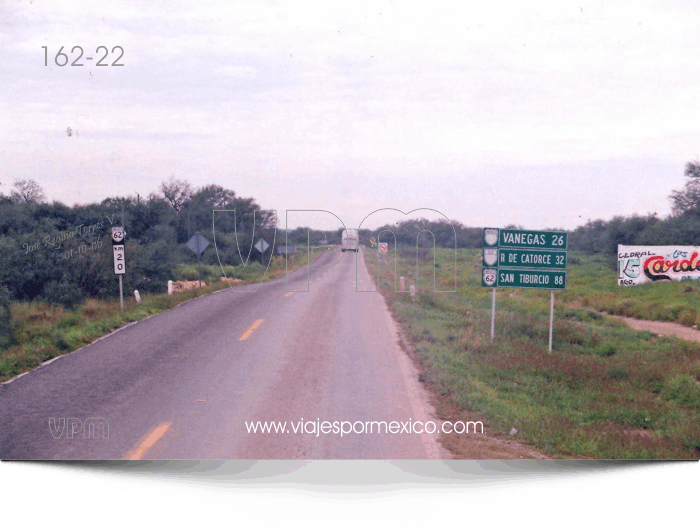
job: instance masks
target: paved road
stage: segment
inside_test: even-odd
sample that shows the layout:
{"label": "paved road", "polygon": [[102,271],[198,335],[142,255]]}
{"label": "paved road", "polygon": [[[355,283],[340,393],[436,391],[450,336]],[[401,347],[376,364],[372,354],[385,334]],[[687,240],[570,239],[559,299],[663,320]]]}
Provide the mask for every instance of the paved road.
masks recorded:
{"label": "paved road", "polygon": [[[0,388],[0,459],[349,459],[415,459],[448,457],[433,435],[412,433],[374,434],[293,434],[302,417],[307,431],[313,430],[308,421],[433,421],[431,408],[410,361],[397,345],[397,331],[380,294],[356,291],[356,268],[359,290],[375,289],[360,256],[333,251],[287,277],[259,285],[256,293],[246,292],[255,286],[245,286],[192,300],[169,311],[128,326],[76,352],[64,356]],[[62,424],[60,418],[77,418],[72,428],[78,431],[88,418],[103,418],[109,423],[109,437],[84,438],[84,430],[68,438],[72,421]],[[249,434],[245,422],[286,421],[289,433]]]}

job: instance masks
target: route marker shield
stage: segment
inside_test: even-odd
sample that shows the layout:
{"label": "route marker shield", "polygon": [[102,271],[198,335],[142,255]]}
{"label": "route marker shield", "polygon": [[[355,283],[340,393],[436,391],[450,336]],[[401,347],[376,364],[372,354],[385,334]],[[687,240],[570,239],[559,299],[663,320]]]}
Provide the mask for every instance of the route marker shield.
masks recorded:
{"label": "route marker shield", "polygon": [[119,244],[123,242],[125,234],[123,227],[112,227],[111,230],[111,235],[113,243],[114,244]]}
{"label": "route marker shield", "polygon": [[484,268],[482,271],[482,285],[489,287],[495,287],[497,282],[497,273],[498,273],[497,269]]}
{"label": "route marker shield", "polygon": [[498,241],[499,229],[495,228],[484,228],[484,245],[490,247],[495,246]]}
{"label": "route marker shield", "polygon": [[495,265],[498,261],[498,255],[499,253],[497,248],[488,249],[484,248],[483,251],[483,263],[487,266],[491,267]]}

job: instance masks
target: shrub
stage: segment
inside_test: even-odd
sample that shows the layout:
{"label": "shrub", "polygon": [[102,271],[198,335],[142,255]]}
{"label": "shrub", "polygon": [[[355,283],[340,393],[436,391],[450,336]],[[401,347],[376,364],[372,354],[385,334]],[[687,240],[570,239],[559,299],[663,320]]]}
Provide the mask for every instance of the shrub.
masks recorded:
{"label": "shrub", "polygon": [[174,250],[164,241],[159,241],[143,245],[132,240],[126,247],[127,261],[127,269],[131,272],[124,277],[125,289],[129,292],[137,288],[143,295],[144,292],[153,293],[163,292],[167,286],[167,281],[173,279],[176,268]]}
{"label": "shrub", "polygon": [[629,372],[626,369],[620,368],[616,369],[613,369],[609,370],[608,375],[613,379],[621,379],[625,378],[629,376]]}
{"label": "shrub", "polygon": [[196,268],[187,268],[182,270],[181,275],[182,279],[188,281],[193,281],[198,279],[198,275],[197,270]]}
{"label": "shrub", "polygon": [[599,312],[593,309],[589,308],[588,307],[585,311],[585,315],[589,320],[594,321],[601,320],[603,317]]}
{"label": "shrub", "polygon": [[598,350],[598,355],[606,357],[611,357],[617,353],[617,344],[613,342],[607,341],[602,343]]}
{"label": "shrub", "polygon": [[0,286],[0,348],[7,348],[13,341],[14,335],[13,331],[11,304],[12,300],[9,290],[3,286]]}
{"label": "shrub", "polygon": [[62,329],[70,328],[75,326],[79,324],[80,322],[79,318],[75,315],[70,315],[62,319],[57,325],[57,328]]}
{"label": "shrub", "polygon": [[691,327],[691,326],[695,325],[698,315],[696,310],[692,309],[685,309],[681,311],[681,312],[678,318],[678,322],[683,325]]}
{"label": "shrub", "polygon": [[682,405],[689,405],[700,409],[700,386],[693,376],[679,375],[672,378],[669,382],[664,393],[664,398]]}
{"label": "shrub", "polygon": [[72,309],[84,299],[84,294],[81,289],[71,284],[64,280],[65,281],[50,281],[44,288],[42,294],[42,298],[47,302],[61,305],[67,309]]}
{"label": "shrub", "polygon": [[598,345],[600,339],[598,334],[593,330],[582,324],[575,322],[562,321],[555,324],[554,335],[554,341],[558,344],[567,344],[590,347]]}
{"label": "shrub", "polygon": [[664,386],[664,371],[657,367],[648,371],[644,376],[644,386],[650,391],[656,394],[658,394],[663,390]]}
{"label": "shrub", "polygon": [[615,303],[612,309],[612,313],[621,315],[626,316],[631,316],[635,313],[631,310],[634,308],[635,304],[634,300],[628,299],[624,299]]}
{"label": "shrub", "polygon": [[675,321],[679,320],[682,313],[686,310],[685,306],[678,304],[674,304],[667,306],[666,311],[668,320]]}

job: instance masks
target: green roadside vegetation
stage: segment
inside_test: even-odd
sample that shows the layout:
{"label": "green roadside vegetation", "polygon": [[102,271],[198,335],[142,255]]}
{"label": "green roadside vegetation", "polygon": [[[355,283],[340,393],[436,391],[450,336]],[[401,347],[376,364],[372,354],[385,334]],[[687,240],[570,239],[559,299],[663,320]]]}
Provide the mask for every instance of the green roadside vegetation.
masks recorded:
{"label": "green roadside vegetation", "polygon": [[[433,293],[432,251],[421,249],[417,261],[416,250],[399,252],[397,276],[406,276],[406,290],[416,277],[416,260],[419,273],[415,303],[407,293],[395,293],[393,259],[380,267],[379,288],[402,327],[419,363],[422,378],[440,397],[465,415],[465,411],[483,415],[488,432],[519,441],[559,458],[632,459],[697,459],[700,455],[700,344],[631,329],[618,319],[602,314],[602,310],[613,313],[691,323],[688,314],[697,309],[695,284],[669,284],[618,288],[615,269],[607,257],[569,252],[568,290],[557,292],[552,354],[547,353],[550,293],[546,290],[499,289],[497,295],[495,341],[490,341],[491,289],[481,287],[481,250],[457,250],[457,293]],[[448,291],[454,288],[455,258],[453,250],[437,249],[435,288]],[[377,252],[367,249],[365,255],[370,273],[377,277]],[[518,429],[515,437],[509,434],[512,428]]]}
{"label": "green roadside vegetation", "polygon": [[[206,287],[188,290],[168,296],[167,285],[163,285],[163,293],[141,294],[142,302],[137,304],[132,294],[125,293],[124,312],[120,311],[119,300],[106,301],[88,298],[72,309],[37,301],[12,303],[12,322],[13,344],[0,352],[0,384],[38,366],[43,362],[80,348],[129,322],[135,322],[172,308],[188,300],[229,288],[229,283],[221,280],[222,274],[221,266],[202,265],[202,281],[207,283]],[[251,262],[246,266],[224,266],[226,278],[243,280],[231,286],[258,283],[264,275],[263,281],[269,281],[284,275],[287,270],[293,270],[307,264],[307,248],[297,246],[297,253],[294,259],[289,259],[286,269],[284,257],[274,256],[266,273],[266,267],[259,262]],[[188,264],[178,266],[174,281],[197,280],[197,268]],[[312,262],[324,253],[325,249],[313,247],[309,253],[308,262]]]}
{"label": "green roadside vegetation", "polygon": [[567,282],[567,289],[557,296],[562,302],[583,308],[588,307],[611,314],[648,320],[675,322],[687,326],[694,326],[700,324],[700,284],[692,281],[684,282],[658,282],[626,287],[617,285],[616,266],[615,256],[577,252],[569,252],[569,262]]}

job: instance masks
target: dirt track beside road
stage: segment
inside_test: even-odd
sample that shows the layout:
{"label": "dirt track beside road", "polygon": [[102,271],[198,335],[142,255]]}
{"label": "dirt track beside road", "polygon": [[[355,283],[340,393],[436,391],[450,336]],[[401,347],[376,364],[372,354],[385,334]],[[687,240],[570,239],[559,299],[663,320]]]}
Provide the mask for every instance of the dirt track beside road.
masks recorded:
{"label": "dirt track beside road", "polygon": [[636,319],[629,317],[624,317],[611,315],[624,321],[632,328],[639,331],[648,331],[661,336],[668,335],[690,341],[700,342],[700,331],[696,329],[687,327],[677,323],[641,320]]}

